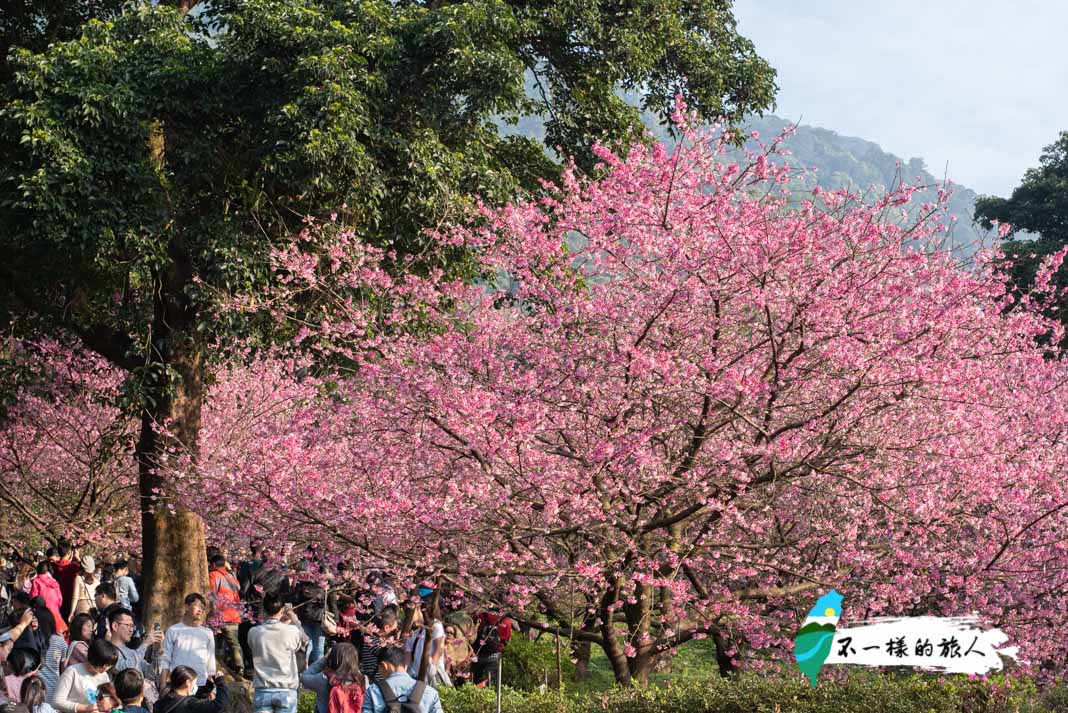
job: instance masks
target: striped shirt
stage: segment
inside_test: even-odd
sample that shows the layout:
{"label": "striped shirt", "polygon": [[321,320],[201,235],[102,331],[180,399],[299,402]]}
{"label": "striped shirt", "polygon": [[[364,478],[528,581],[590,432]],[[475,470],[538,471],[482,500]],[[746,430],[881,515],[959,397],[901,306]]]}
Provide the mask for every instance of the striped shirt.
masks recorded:
{"label": "striped shirt", "polygon": [[47,695],[46,700],[51,701],[54,695],[60,675],[60,669],[67,652],[67,643],[62,636],[54,634],[49,639],[48,647],[43,658],[41,667],[38,674],[46,687]]}
{"label": "striped shirt", "polygon": [[377,655],[382,646],[379,636],[375,634],[365,634],[363,638],[363,645],[360,654],[360,667],[365,676],[373,683],[381,680],[378,670],[378,666]]}

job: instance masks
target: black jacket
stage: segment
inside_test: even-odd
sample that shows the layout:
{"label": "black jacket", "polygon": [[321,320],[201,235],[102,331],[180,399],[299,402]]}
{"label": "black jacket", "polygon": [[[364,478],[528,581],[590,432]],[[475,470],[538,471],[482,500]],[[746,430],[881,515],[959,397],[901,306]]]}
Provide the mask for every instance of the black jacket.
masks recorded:
{"label": "black jacket", "polygon": [[307,624],[321,624],[324,619],[324,611],[329,611],[337,621],[338,614],[337,597],[334,591],[327,592],[323,587],[311,582],[301,582],[296,585],[294,596],[297,614],[300,621]]}
{"label": "black jacket", "polygon": [[227,709],[229,696],[228,685],[216,686],[216,698],[212,700],[199,699],[194,696],[180,696],[173,692],[169,692],[154,704],[153,713],[223,713]]}
{"label": "black jacket", "polygon": [[[266,566],[262,566],[253,572],[242,594],[246,601],[259,603],[268,594],[277,594],[288,600],[291,594],[289,577],[283,572]],[[262,592],[257,592],[256,587],[262,588]]]}

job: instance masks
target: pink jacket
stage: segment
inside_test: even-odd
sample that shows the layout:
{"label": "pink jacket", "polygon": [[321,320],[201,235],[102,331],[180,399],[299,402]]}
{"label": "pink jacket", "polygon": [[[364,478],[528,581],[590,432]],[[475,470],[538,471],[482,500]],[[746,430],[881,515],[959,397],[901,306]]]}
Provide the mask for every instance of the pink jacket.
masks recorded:
{"label": "pink jacket", "polygon": [[62,603],[62,596],[59,584],[48,572],[37,576],[31,583],[30,596],[41,596],[44,600],[46,606],[55,618],[58,633],[65,631],[66,627],[60,614],[60,610]]}

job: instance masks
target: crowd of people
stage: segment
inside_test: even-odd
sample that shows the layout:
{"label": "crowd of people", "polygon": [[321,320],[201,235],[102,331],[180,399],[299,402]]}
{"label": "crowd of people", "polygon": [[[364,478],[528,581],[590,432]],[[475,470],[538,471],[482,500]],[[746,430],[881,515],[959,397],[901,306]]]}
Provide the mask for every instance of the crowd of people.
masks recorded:
{"label": "crowd of people", "polygon": [[166,627],[144,627],[137,563],[120,557],[101,565],[63,541],[35,563],[0,566],[0,664],[3,676],[0,705],[6,713],[222,713],[229,703],[227,681],[250,680],[253,696],[253,713],[295,713],[301,688],[316,693],[316,713],[391,713],[403,709],[442,713],[438,687],[495,684],[500,656],[512,634],[512,621],[501,613],[454,611],[442,616],[440,598],[426,586],[400,596],[387,573],[375,572],[358,581],[344,561],[329,567],[310,551],[291,569],[252,545],[250,556],[235,569],[221,550],[208,548],[209,591],[187,593],[181,620]]}

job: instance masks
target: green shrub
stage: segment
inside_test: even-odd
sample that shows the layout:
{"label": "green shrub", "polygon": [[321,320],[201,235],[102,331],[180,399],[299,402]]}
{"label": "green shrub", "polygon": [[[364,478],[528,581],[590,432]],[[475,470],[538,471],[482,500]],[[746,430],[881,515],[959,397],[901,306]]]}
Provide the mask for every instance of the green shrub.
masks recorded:
{"label": "green shrub", "polygon": [[[555,690],[557,684],[557,658],[555,641],[552,637],[544,636],[534,642],[518,632],[509,641],[505,649],[502,661],[502,681],[511,688],[523,691],[537,691],[544,685]],[[568,645],[562,642],[561,665],[565,682],[574,678],[575,668],[571,660]]]}
{"label": "green shrub", "polygon": [[[554,691],[542,693],[536,691],[530,692],[518,691],[504,686],[502,693],[502,713],[578,713],[582,699],[572,698]],[[496,709],[495,689],[487,687],[483,688],[468,685],[455,689],[445,688],[439,691],[445,713],[495,713]]]}
{"label": "green shrub", "polygon": [[1068,687],[1064,684],[1058,684],[1045,691],[1039,699],[1037,705],[1034,709],[1025,709],[1029,713],[1033,710],[1037,713],[1039,710],[1043,713],[1068,713]]}
{"label": "green shrub", "polygon": [[316,694],[308,691],[301,691],[298,697],[297,713],[315,713],[316,707]]}
{"label": "green shrub", "polygon": [[[1067,710],[1046,705],[1068,700],[1062,692],[1059,698],[1039,695],[1033,683],[1020,679],[996,678],[984,681],[963,678],[913,675],[896,676],[852,672],[844,681],[826,680],[813,690],[803,680],[751,676],[742,676],[731,680],[718,678],[696,681],[689,680],[662,688],[618,688],[604,692],[573,697],[560,695],[556,692],[534,693],[504,689],[501,713],[576,713],[587,711],[614,713],[799,713],[1032,713]],[[441,692],[445,713],[493,713],[495,709],[494,691],[469,687]]]}

